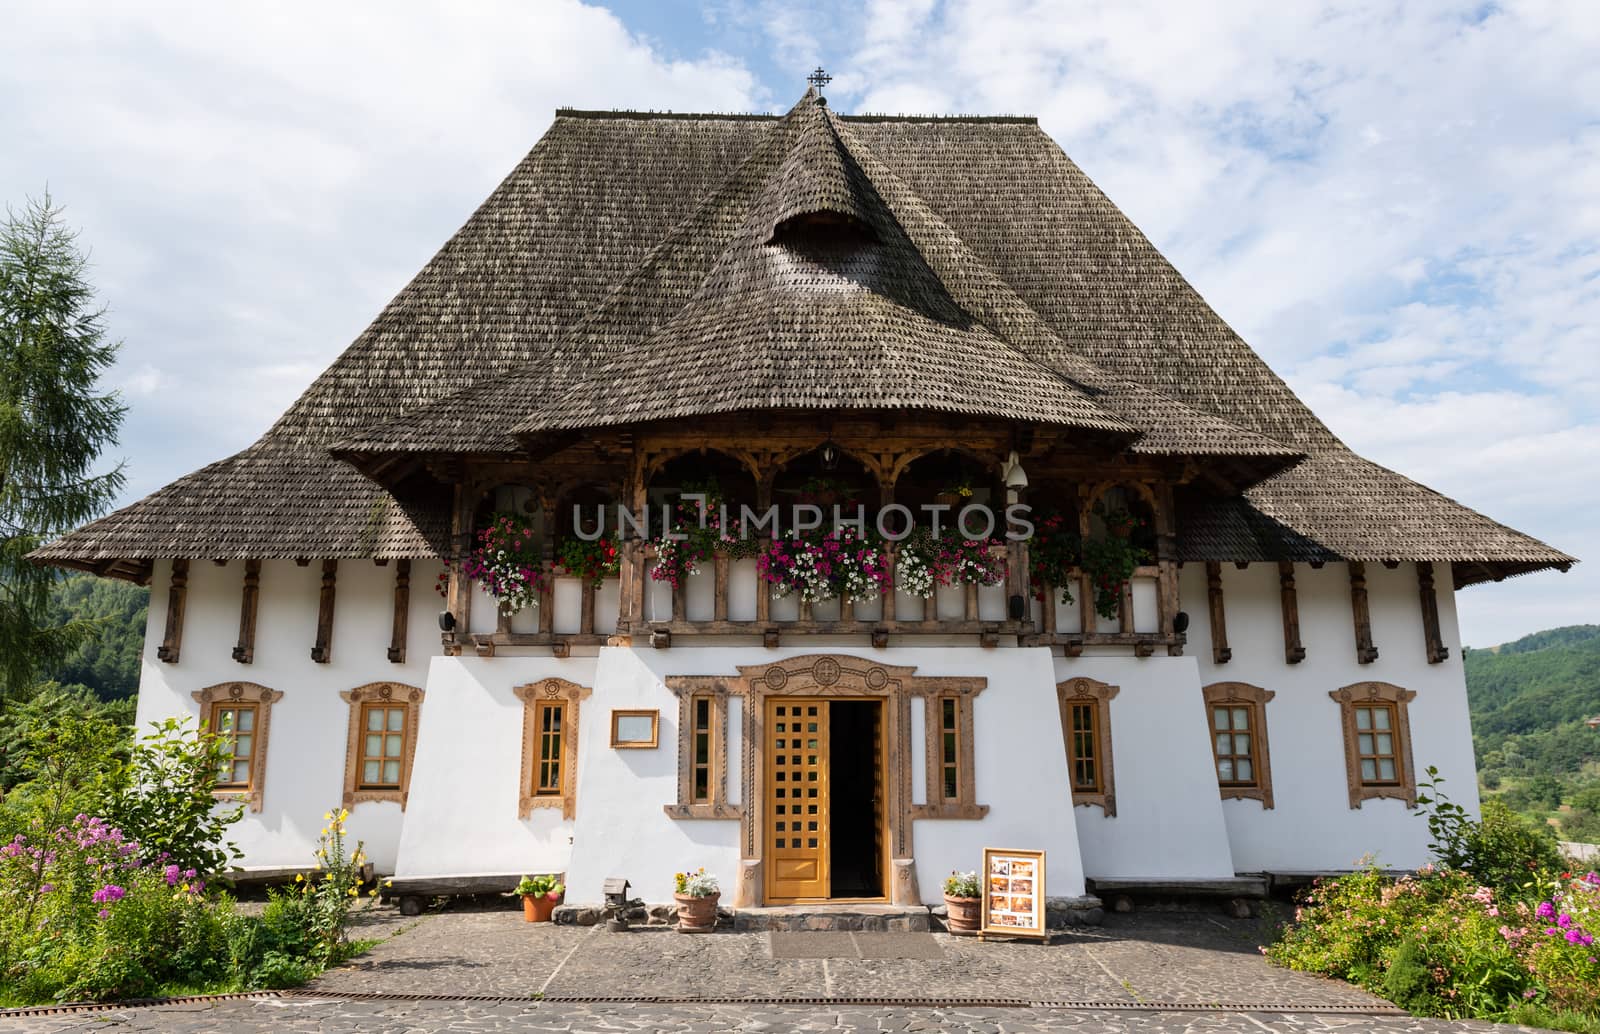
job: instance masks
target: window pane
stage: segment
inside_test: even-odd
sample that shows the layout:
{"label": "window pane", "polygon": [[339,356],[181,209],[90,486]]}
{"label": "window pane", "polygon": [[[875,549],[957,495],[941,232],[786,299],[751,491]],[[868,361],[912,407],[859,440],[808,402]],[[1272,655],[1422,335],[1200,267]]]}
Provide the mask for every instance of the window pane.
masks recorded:
{"label": "window pane", "polygon": [[1219,779],[1225,782],[1231,782],[1234,778],[1234,764],[1232,760],[1228,758],[1223,758],[1218,760],[1217,766]]}
{"label": "window pane", "polygon": [[1233,738],[1234,746],[1234,753],[1238,755],[1249,755],[1251,750],[1250,745],[1250,738],[1248,734],[1244,734],[1236,733]]}
{"label": "window pane", "polygon": [[1229,710],[1225,707],[1215,707],[1213,710],[1213,724],[1215,730],[1226,731],[1229,727]]}
{"label": "window pane", "polygon": [[943,735],[943,760],[948,764],[953,764],[956,760],[956,734],[953,732],[945,732]]}
{"label": "window pane", "polygon": [[1249,727],[1249,709],[1242,707],[1235,707],[1232,711],[1233,728],[1236,730],[1247,730]]}
{"label": "window pane", "polygon": [[367,730],[381,732],[383,729],[383,713],[381,709],[375,708],[368,708],[366,712],[366,716],[365,726]]}
{"label": "window pane", "polygon": [[402,750],[402,736],[392,734],[385,737],[385,757],[394,758],[401,756]]}
{"label": "window pane", "polygon": [[1376,736],[1377,753],[1381,755],[1393,755],[1392,733],[1381,733]]}
{"label": "window pane", "polygon": [[709,771],[705,768],[699,768],[694,771],[694,788],[693,793],[696,800],[706,800],[709,796]]}
{"label": "window pane", "polygon": [[1372,726],[1372,712],[1370,708],[1355,708],[1356,727],[1359,729],[1370,729]]}
{"label": "window pane", "polygon": [[695,744],[694,757],[697,764],[707,764],[709,760],[709,737],[704,734],[697,734],[695,738]]}
{"label": "window pane", "polygon": [[249,765],[248,761],[240,760],[233,763],[233,782],[241,784],[246,784],[249,780]]}
{"label": "window pane", "polygon": [[248,758],[251,754],[252,737],[248,734],[242,734],[236,737],[233,752],[235,756]]}
{"label": "window pane", "polygon": [[250,732],[253,728],[254,708],[246,708],[239,711],[237,715],[237,727],[240,732]]}
{"label": "window pane", "polygon": [[1358,736],[1358,752],[1362,755],[1370,755],[1374,754],[1374,738],[1372,733],[1360,733]]}
{"label": "window pane", "polygon": [[1396,765],[1394,760],[1390,758],[1384,758],[1378,760],[1378,768],[1380,779],[1384,781],[1394,781],[1396,778]]}
{"label": "window pane", "polygon": [[215,731],[222,733],[231,731],[235,724],[235,713],[230,709],[220,709],[216,712],[213,724]]}
{"label": "window pane", "polygon": [[380,767],[381,762],[375,761],[366,761],[363,766],[363,782],[367,784],[374,784],[379,781]]}
{"label": "window pane", "polygon": [[958,796],[956,769],[948,767],[944,770],[943,787],[943,797],[948,800],[955,800]]}
{"label": "window pane", "polygon": [[400,780],[400,761],[386,761],[383,765],[383,782],[390,784],[398,784]]}
{"label": "window pane", "polygon": [[365,737],[365,755],[368,757],[379,757],[383,754],[381,745],[382,737],[377,734],[370,734]]}
{"label": "window pane", "polygon": [[1249,758],[1240,758],[1237,762],[1237,780],[1243,782],[1248,782],[1253,779],[1252,766]]}
{"label": "window pane", "polygon": [[1363,780],[1368,781],[1372,781],[1376,779],[1376,767],[1373,759],[1363,759],[1361,762],[1361,775]]}
{"label": "window pane", "polygon": [[388,730],[392,732],[397,732],[402,731],[405,714],[404,708],[393,708],[388,711]]}
{"label": "window pane", "polygon": [[1231,748],[1231,738],[1227,733],[1221,733],[1216,738],[1216,750],[1219,755],[1224,755],[1232,753]]}
{"label": "window pane", "polygon": [[1382,730],[1386,730],[1390,729],[1390,713],[1388,708],[1374,708],[1372,714],[1375,728]]}

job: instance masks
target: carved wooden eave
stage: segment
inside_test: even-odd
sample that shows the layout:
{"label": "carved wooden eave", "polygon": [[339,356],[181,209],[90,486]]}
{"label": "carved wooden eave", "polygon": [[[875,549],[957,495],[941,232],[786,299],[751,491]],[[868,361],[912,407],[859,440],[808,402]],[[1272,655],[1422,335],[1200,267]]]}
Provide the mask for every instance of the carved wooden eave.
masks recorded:
{"label": "carved wooden eave", "polygon": [[253,663],[258,608],[260,593],[259,589],[261,561],[257,559],[245,560],[242,587],[239,638],[231,656],[237,663],[248,664]]}
{"label": "carved wooden eave", "polygon": [[1286,663],[1297,664],[1306,659],[1306,650],[1301,641],[1297,594],[1293,564],[1289,561],[1280,561],[1278,565],[1280,585],[1280,594]]}
{"label": "carved wooden eave", "polygon": [[185,613],[189,563],[189,559],[179,558],[173,560],[169,585],[168,602],[163,639],[157,651],[159,661],[174,664],[178,663],[180,657]]}

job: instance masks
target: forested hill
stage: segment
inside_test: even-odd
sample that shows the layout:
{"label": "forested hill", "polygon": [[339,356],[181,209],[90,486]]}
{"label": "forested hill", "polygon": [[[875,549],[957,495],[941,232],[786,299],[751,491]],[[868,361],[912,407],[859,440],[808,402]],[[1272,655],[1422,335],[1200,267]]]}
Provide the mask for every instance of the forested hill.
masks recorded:
{"label": "forested hill", "polygon": [[1485,790],[1500,791],[1507,803],[1520,812],[1559,821],[1574,838],[1595,839],[1600,832],[1600,730],[1587,727],[1585,720],[1600,713],[1600,625],[1578,625],[1543,631],[1493,649],[1467,649],[1463,655],[1480,774]]}
{"label": "forested hill", "polygon": [[51,618],[60,625],[76,619],[96,621],[100,626],[98,634],[57,669],[43,675],[66,686],[81,685],[101,700],[114,700],[133,696],[137,692],[149,590],[128,582],[75,573],[61,580],[51,594]]}

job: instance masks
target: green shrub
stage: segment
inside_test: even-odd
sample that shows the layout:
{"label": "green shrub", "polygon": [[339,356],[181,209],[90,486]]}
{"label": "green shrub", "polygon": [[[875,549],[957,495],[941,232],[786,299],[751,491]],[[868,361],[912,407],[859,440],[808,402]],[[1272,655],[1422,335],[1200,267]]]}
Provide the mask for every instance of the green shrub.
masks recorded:
{"label": "green shrub", "polygon": [[110,803],[110,818],[152,858],[211,876],[224,872],[240,852],[225,839],[228,828],[242,816],[243,805],[219,806],[213,794],[217,772],[232,755],[224,739],[197,728],[188,718],[152,723],[153,732],[141,738],[133,749],[125,774]]}
{"label": "green shrub", "polygon": [[1467,871],[1488,886],[1504,893],[1529,883],[1541,872],[1560,870],[1565,865],[1557,841],[1548,827],[1537,827],[1522,820],[1501,802],[1493,799],[1483,801],[1480,818],[1475,820],[1459,805],[1452,803],[1440,787],[1445,781],[1431,765],[1416,797],[1432,836],[1431,850],[1445,868]]}

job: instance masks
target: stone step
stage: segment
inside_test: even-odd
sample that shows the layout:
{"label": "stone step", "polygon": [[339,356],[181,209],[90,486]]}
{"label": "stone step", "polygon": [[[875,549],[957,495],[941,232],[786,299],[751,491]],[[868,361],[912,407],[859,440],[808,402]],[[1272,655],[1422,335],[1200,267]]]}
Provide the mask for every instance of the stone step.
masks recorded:
{"label": "stone step", "polygon": [[933,928],[930,912],[926,905],[902,906],[879,904],[804,904],[800,905],[742,908],[733,911],[733,929],[742,932],[769,931],[849,931],[926,932]]}

